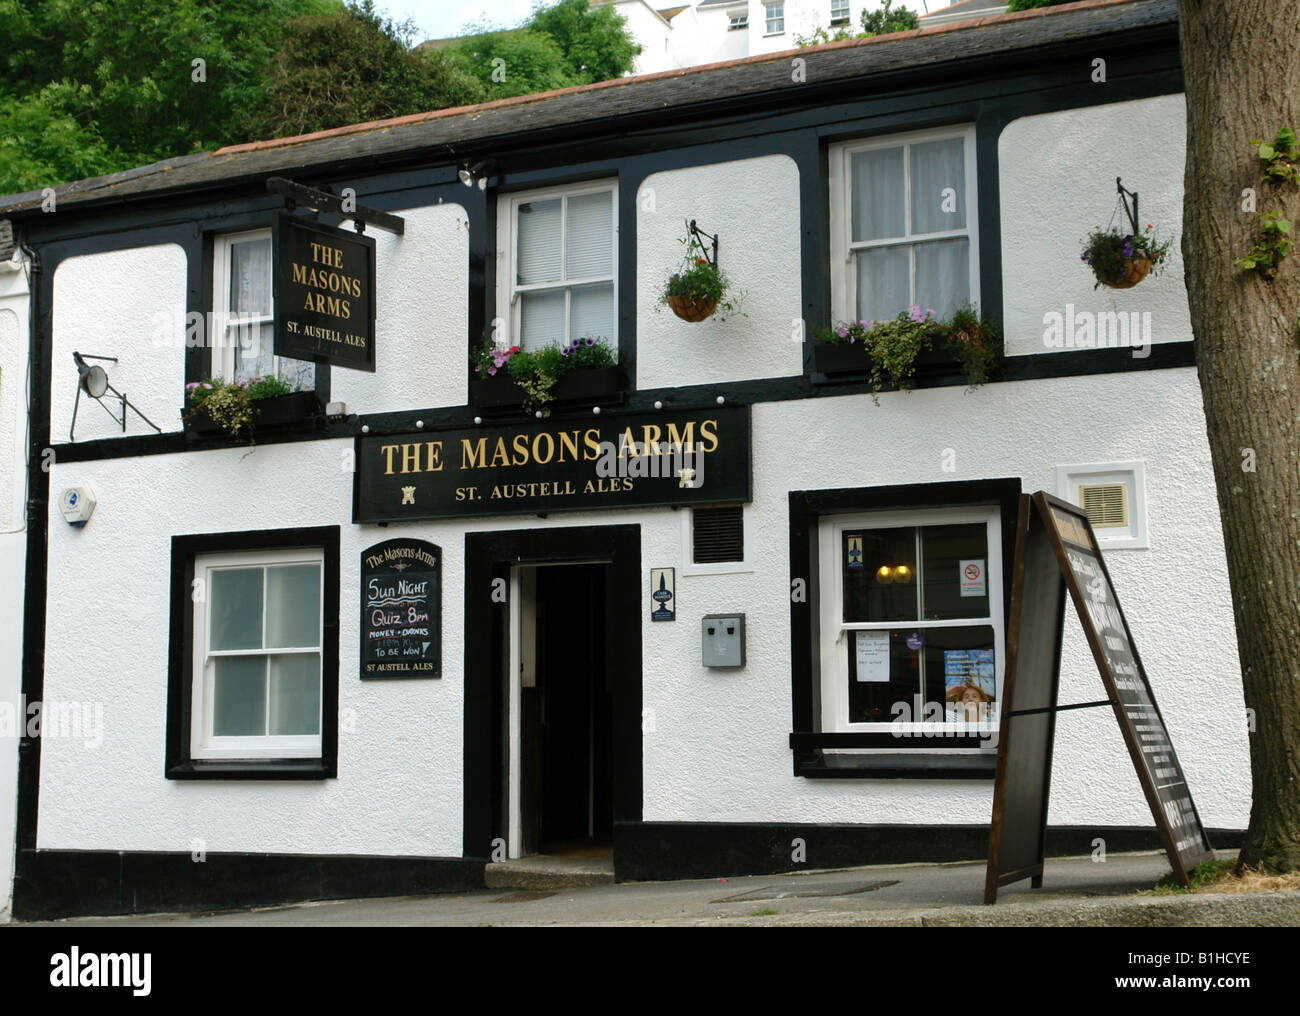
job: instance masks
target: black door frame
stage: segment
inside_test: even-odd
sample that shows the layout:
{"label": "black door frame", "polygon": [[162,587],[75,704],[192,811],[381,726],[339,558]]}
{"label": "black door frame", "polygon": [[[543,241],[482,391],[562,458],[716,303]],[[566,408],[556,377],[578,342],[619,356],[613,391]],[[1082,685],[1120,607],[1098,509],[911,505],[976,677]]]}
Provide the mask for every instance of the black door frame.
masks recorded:
{"label": "black door frame", "polygon": [[465,535],[465,654],[463,853],[466,858],[491,859],[494,839],[507,839],[508,665],[504,650],[509,631],[510,568],[520,564],[558,564],[606,560],[608,571],[606,624],[616,636],[606,639],[606,662],[613,692],[613,823],[642,822],[642,678],[640,525],[560,527],[473,533]]}

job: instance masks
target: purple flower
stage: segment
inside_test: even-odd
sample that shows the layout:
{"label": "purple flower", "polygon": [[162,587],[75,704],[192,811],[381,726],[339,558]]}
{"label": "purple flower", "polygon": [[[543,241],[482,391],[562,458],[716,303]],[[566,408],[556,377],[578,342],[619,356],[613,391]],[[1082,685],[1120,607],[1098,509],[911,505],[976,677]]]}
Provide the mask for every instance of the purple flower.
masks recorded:
{"label": "purple flower", "polygon": [[209,383],[205,382],[201,386],[206,390],[212,390],[213,386]]}
{"label": "purple flower", "polygon": [[491,367],[487,369],[490,376],[494,376],[497,371],[497,367]]}
{"label": "purple flower", "polygon": [[836,330],[836,334],[842,339],[848,337],[848,328],[844,325],[840,325]]}
{"label": "purple flower", "polygon": [[585,342],[588,347],[593,347],[596,343],[596,339],[590,336],[586,338]]}

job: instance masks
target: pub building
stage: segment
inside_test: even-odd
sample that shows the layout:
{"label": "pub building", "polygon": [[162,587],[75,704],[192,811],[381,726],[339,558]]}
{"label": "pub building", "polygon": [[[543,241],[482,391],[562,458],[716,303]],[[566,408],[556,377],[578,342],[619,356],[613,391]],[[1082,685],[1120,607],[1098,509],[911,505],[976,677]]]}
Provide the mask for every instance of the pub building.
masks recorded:
{"label": "pub building", "polygon": [[[0,275],[0,432],[13,534],[4,536],[5,701],[44,702],[46,725],[1,739],[4,831],[15,839],[12,914],[29,918],[482,888],[495,866],[534,854],[609,856],[620,882],[985,857],[997,754],[1018,498],[1040,490],[1085,507],[1213,845],[1239,841],[1250,803],[1246,728],[1224,556],[1179,250],[1185,126],[1175,0],[1095,0],[231,147],[2,200],[14,267]],[[1096,709],[1060,713],[1051,771],[1048,849],[1053,854],[1159,847],[1151,814],[1111,715]],[[968,303],[998,325],[1004,357],[979,387],[941,344],[917,362],[914,390],[873,389],[866,353],[816,341],[821,329],[912,314],[946,320]],[[1080,242],[1128,200],[1173,243],[1165,270],[1128,289],[1096,288]],[[690,235],[726,275],[739,310],[686,321],[660,301]],[[208,411],[181,414],[207,382],[270,376],[293,392],[255,401],[254,429],[231,436]],[[1071,607],[1061,635],[1061,703],[1100,699],[1097,670]],[[512,346],[584,357],[539,403],[508,374]]]}

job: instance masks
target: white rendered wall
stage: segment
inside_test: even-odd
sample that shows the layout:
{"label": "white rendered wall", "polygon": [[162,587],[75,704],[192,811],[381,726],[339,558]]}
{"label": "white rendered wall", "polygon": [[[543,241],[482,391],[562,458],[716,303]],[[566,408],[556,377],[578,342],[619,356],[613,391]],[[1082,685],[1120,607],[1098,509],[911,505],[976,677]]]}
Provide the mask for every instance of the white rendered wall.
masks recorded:
{"label": "white rendered wall", "polygon": [[[677,567],[681,611],[675,624],[643,624],[643,698],[656,715],[655,731],[644,736],[644,818],[649,821],[984,823],[990,818],[991,781],[803,780],[791,774],[788,490],[1020,476],[1025,490],[1053,489],[1057,462],[1145,459],[1152,548],[1107,552],[1107,561],[1206,826],[1245,827],[1250,797],[1243,706],[1222,548],[1195,372],[1180,370],[997,384],[967,395],[960,387],[883,395],[878,409],[865,394],[754,407],[754,500],[744,513],[751,572],[686,575],[680,514],[663,509],[411,524],[383,529],[350,525],[351,474],[339,471],[345,440],[265,446],[245,458],[243,449],[55,466],[53,486],[89,480],[101,495],[97,515],[82,532],[51,521],[46,698],[104,702],[105,738],[96,750],[66,738],[43,741],[39,844],[43,848],[189,850],[197,839],[209,850],[460,855],[462,822],[464,533],[533,526],[640,524],[643,567]],[[338,780],[219,783],[164,780],[169,539],[173,533],[341,525],[340,708],[356,729],[340,732]],[[444,549],[444,679],[363,683],[356,677],[358,556],[363,547],[399,535],[429,539]],[[1050,819],[1054,824],[1150,825],[1151,819],[1113,717],[1097,710],[1065,714],[1059,720]],[[735,609],[747,613],[747,666],[737,673],[710,672],[698,665],[700,616]],[[1076,621],[1067,619],[1061,701],[1095,700],[1102,688]],[[946,448],[956,450],[956,473],[941,470]],[[89,571],[102,578],[92,591],[82,579]]]}
{"label": "white rendered wall", "polygon": [[626,19],[628,32],[642,48],[642,52],[634,59],[633,73],[638,75],[666,70],[674,66],[672,62],[671,39],[675,29],[642,0],[621,0],[614,4],[616,11]]}
{"label": "white rendered wall", "polygon": [[[988,823],[993,781],[809,780],[792,777],[791,753],[788,490],[922,483],[1020,476],[1024,491],[1055,490],[1055,462],[1145,459],[1151,549],[1107,551],[1106,560],[1205,825],[1244,828],[1249,812],[1250,788],[1242,693],[1222,544],[1197,379],[1190,369],[999,384],[968,394],[958,387],[882,394],[879,408],[865,395],[754,406],[754,500],[745,513],[746,552],[759,566],[750,574],[691,577],[678,572],[679,622],[645,626],[644,705],[656,712],[656,731],[644,738],[644,816],[647,821],[882,823]],[[1065,713],[1058,721],[1049,821],[1063,825],[1152,825],[1149,811],[1111,712],[1099,709]],[[748,665],[739,672],[709,672],[698,666],[700,615],[730,611],[746,611]],[[1067,616],[1060,701],[1095,701],[1103,687],[1073,614]],[[656,567],[682,563],[675,535],[657,526],[643,529],[643,564]],[[956,473],[941,470],[945,448],[956,451]]]}
{"label": "white rendered wall", "polygon": [[25,273],[0,270],[0,710],[5,710],[7,724],[0,724],[0,922],[7,918],[11,898],[16,825],[17,761],[21,724],[21,665],[26,542],[25,520],[26,478],[25,466],[28,338],[28,297]]}
{"label": "white rendered wall", "polygon": [[[1045,314],[1067,314],[1067,305],[1089,314],[1116,312],[1150,314],[1152,343],[1192,340],[1180,247],[1185,149],[1185,98],[1180,94],[1030,116],[1014,121],[1004,129],[999,142],[1002,240],[1003,305],[1007,352],[1010,356],[1054,351],[1044,343]],[[1112,223],[1129,231],[1123,210],[1116,212],[1116,177],[1139,196],[1140,228],[1154,223],[1158,237],[1173,240],[1165,269],[1129,290],[1094,289],[1095,276],[1080,258],[1087,233]]]}
{"label": "white rendered wall", "polygon": [[694,64],[705,64],[743,58],[750,54],[748,30],[731,31],[728,27],[730,11],[735,9],[696,8],[696,43]]}
{"label": "white rendered wall", "polygon": [[[90,360],[107,369],[109,383],[164,432],[180,430],[184,388],[185,321],[187,258],[179,245],[170,244],[73,257],[62,262],[55,271],[53,285],[51,419],[52,440],[67,441],[79,379],[72,353],[117,357],[117,364]],[[76,436],[78,441],[123,436],[121,426],[83,393],[78,410]],[[128,409],[126,437],[155,432]],[[109,392],[103,402],[120,415],[121,405]]]}
{"label": "white rendered wall", "polygon": [[[646,178],[637,196],[637,367],[639,388],[649,388],[802,374],[799,182],[797,165],[788,156],[775,155],[653,174]],[[681,266],[686,223],[694,218],[702,230],[719,235],[719,264],[737,292],[745,291],[740,313],[721,321],[715,316],[698,323],[683,322],[658,301],[668,277]]]}
{"label": "white rendered wall", "polygon": [[366,415],[410,408],[465,405],[468,368],[465,341],[468,325],[468,286],[469,254],[467,214],[459,204],[442,204],[395,212],[407,220],[403,238],[381,230],[370,231],[376,240],[377,297],[376,340],[376,373],[334,368],[331,373],[331,399],[347,403],[350,412]]}

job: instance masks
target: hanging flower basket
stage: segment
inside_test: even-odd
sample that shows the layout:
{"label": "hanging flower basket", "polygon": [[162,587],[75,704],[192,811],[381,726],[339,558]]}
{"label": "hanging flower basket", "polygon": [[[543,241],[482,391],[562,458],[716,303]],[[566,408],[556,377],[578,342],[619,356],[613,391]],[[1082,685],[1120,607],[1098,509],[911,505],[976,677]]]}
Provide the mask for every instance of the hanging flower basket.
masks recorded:
{"label": "hanging flower basket", "polygon": [[1152,261],[1146,257],[1137,257],[1124,261],[1119,276],[1108,279],[1101,279],[1102,284],[1113,289],[1131,289],[1145,279],[1152,266]]}
{"label": "hanging flower basket", "polygon": [[705,320],[713,314],[718,304],[718,299],[710,297],[696,297],[673,295],[666,298],[669,307],[678,318],[688,322],[695,323]]}

